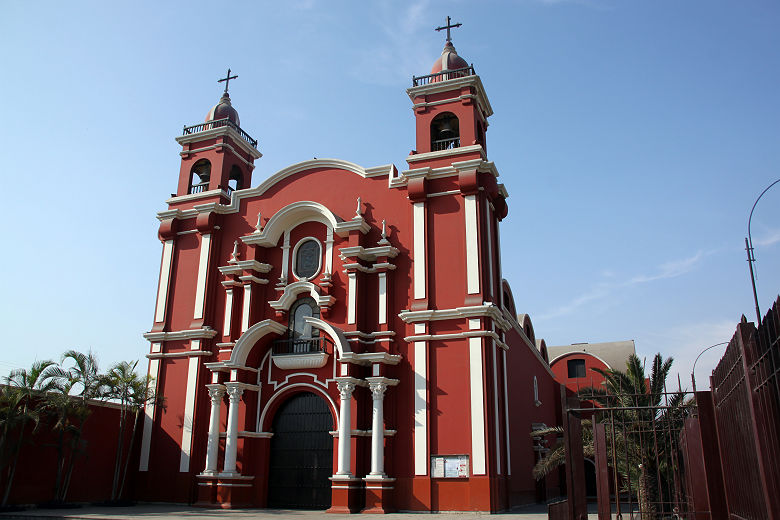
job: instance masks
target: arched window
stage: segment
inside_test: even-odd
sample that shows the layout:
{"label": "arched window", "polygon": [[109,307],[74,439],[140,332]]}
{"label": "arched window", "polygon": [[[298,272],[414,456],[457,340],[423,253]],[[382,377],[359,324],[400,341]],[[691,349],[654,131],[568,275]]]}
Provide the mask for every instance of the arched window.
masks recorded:
{"label": "arched window", "polygon": [[210,179],[211,163],[205,159],[199,159],[193,166],[191,170],[190,181],[190,185],[188,193],[192,194],[207,191]]}
{"label": "arched window", "polygon": [[291,306],[289,313],[288,336],[290,353],[302,353],[315,352],[319,350],[319,330],[312,327],[311,324],[307,323],[305,318],[310,317],[319,318],[319,309],[314,299],[310,297],[306,297],[298,300]]}
{"label": "arched window", "polygon": [[431,123],[431,151],[445,150],[455,148],[460,146],[459,129],[459,121],[453,113],[445,112],[436,116]]}
{"label": "arched window", "polygon": [[319,241],[313,238],[306,238],[297,243],[294,250],[293,274],[299,279],[304,280],[309,280],[316,276],[320,271],[322,255],[321,249]]}
{"label": "arched window", "polygon": [[231,169],[230,172],[228,183],[227,193],[230,194],[236,190],[243,189],[243,184],[242,180],[243,176],[241,171],[239,167],[234,165]]}

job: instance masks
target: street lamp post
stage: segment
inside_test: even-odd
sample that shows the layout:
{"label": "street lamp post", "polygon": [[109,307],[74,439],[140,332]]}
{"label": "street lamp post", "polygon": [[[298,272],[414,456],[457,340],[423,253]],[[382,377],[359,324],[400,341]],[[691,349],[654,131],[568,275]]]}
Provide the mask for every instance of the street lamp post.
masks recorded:
{"label": "street lamp post", "polygon": [[758,202],[765,193],[776,184],[780,182],[780,178],[765,188],[758,197],[754,203],[750,213],[748,224],[748,236],[745,240],[752,286],[757,319],[757,325],[760,325],[761,321],[761,317],[758,300],[753,265],[755,259],[752,241],[751,230],[751,224],[753,212]]}
{"label": "street lamp post", "polygon": [[694,395],[696,391],[695,371],[695,367],[698,360],[702,354],[711,349],[718,346],[724,345],[730,342],[721,342],[708,347],[701,351],[697,357],[694,362],[692,371],[691,376]]}

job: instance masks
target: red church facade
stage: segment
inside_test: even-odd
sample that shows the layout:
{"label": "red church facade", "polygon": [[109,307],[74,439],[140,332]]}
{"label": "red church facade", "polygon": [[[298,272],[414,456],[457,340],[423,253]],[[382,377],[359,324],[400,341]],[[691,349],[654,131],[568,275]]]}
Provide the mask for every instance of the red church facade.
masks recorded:
{"label": "red church facade", "polygon": [[416,149],[407,159],[410,168],[400,172],[392,165],[367,168],[343,160],[317,159],[289,166],[251,188],[254,162],[261,157],[256,141],[243,131],[227,91],[202,124],[185,128],[177,192],[158,215],[163,252],[153,327],[145,336],[151,344],[149,371],[166,405],[146,409],[137,486],[139,499],[238,507],[307,507],[339,512],[365,512],[461,510],[500,511],[540,496],[530,470],[537,456],[530,433],[534,423],[556,424],[560,388],[538,348],[527,316],[520,324],[509,284],[501,276],[499,226],[507,211],[507,192],[485,150],[488,119],[493,112],[481,80],[448,43],[430,75],[417,78],[408,92],[416,118]]}

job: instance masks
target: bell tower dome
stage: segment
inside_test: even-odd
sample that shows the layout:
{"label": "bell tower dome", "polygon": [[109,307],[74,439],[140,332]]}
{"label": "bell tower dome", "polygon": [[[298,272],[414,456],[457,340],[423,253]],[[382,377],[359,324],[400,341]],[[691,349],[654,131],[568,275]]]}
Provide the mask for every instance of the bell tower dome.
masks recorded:
{"label": "bell tower dome", "polygon": [[182,160],[177,190],[175,197],[197,198],[201,202],[209,202],[208,198],[230,199],[233,191],[250,187],[254,161],[262,156],[257,147],[257,141],[241,128],[238,112],[232,104],[228,89],[229,81],[238,77],[231,76],[229,68],[227,76],[217,81],[225,83],[225,89],[218,103],[210,109],[203,123],[184,127],[182,135],[175,140],[182,145]]}

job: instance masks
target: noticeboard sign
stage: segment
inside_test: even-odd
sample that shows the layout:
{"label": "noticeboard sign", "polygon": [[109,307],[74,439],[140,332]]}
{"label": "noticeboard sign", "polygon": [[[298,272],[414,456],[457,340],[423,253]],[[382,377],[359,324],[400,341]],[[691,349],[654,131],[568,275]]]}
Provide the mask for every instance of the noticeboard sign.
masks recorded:
{"label": "noticeboard sign", "polygon": [[469,455],[431,455],[431,474],[432,478],[460,478],[469,477]]}

